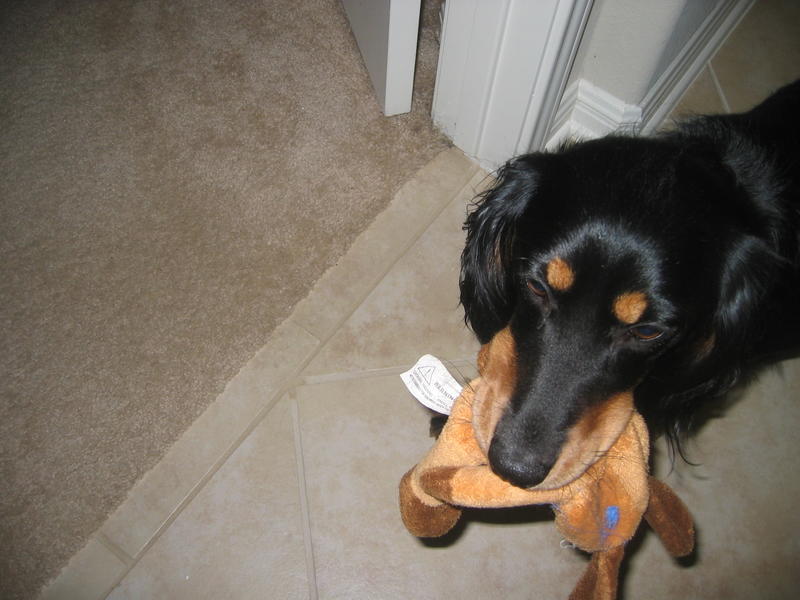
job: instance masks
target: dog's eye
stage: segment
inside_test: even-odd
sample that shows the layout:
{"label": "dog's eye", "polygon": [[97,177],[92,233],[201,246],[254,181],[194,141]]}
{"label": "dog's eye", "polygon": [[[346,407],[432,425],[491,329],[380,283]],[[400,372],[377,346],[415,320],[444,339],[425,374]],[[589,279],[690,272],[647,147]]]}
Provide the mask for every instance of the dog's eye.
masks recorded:
{"label": "dog's eye", "polygon": [[662,336],[664,332],[658,327],[651,325],[641,325],[630,328],[630,331],[633,336],[642,341],[649,341],[654,340]]}
{"label": "dog's eye", "polygon": [[547,292],[545,288],[542,284],[537,281],[533,280],[528,280],[527,285],[530,290],[537,296],[543,298],[547,297]]}

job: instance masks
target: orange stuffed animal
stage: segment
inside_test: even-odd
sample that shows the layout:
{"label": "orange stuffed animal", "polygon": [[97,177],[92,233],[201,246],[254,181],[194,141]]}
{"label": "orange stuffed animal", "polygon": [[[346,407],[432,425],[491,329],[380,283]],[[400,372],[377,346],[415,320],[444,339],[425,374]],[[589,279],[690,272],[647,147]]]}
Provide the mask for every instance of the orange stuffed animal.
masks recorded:
{"label": "orange stuffed animal", "polygon": [[616,597],[618,571],[625,545],[635,533],[643,516],[659,536],[672,556],[684,556],[692,551],[694,544],[693,522],[685,506],[668,486],[648,475],[649,441],[646,427],[640,415],[631,409],[627,425],[608,450],[577,478],[554,489],[522,489],[507,483],[492,472],[480,440],[487,432],[478,430],[484,425],[473,413],[475,398],[480,395],[483,411],[494,386],[479,378],[470,383],[459,396],[437,441],[426,457],[403,477],[400,484],[400,509],[404,524],[411,533],[419,537],[439,537],[448,532],[458,521],[462,507],[493,508],[543,504],[551,504],[556,514],[556,525],[565,538],[579,548],[593,554],[590,563],[571,595],[570,600],[612,600]]}

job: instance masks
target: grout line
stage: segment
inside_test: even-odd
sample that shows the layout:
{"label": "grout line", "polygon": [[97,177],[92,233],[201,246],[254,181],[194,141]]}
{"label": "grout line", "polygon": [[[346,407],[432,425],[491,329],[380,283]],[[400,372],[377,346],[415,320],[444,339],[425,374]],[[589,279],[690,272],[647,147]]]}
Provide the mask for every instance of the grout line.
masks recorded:
{"label": "grout line", "polygon": [[319,594],[316,579],[316,568],[313,549],[313,544],[309,506],[306,481],[298,405],[294,392],[291,393],[290,407],[293,427],[298,485],[301,508],[308,583],[310,600],[317,600]]}
{"label": "grout line", "polygon": [[710,60],[707,64],[707,66],[716,90],[719,96],[726,114],[731,114],[731,109],[721,85],[721,84],[711,63]]}
{"label": "grout line", "polygon": [[[402,245],[396,255],[389,261],[384,269],[371,281],[369,285],[351,306],[324,336],[316,336],[320,341],[320,348],[324,346],[353,315],[364,302],[380,284],[388,274],[431,227],[435,221],[439,218],[449,206],[452,201],[461,196],[481,169],[480,165],[473,164],[466,175],[464,184],[458,188],[456,192],[448,197],[431,215],[430,219],[424,227],[412,235],[406,243]],[[307,331],[307,329],[298,324],[291,314],[287,319]]]}
{"label": "grout line", "polygon": [[[222,467],[278,402],[282,396],[291,389],[284,384],[260,410],[236,440],[215,460],[207,471],[189,491],[166,518],[131,561],[126,563],[127,567],[115,580],[113,584],[105,593],[103,597],[107,597],[125,578],[180,515],[183,511],[195,498],[201,492],[205,486]],[[294,378],[287,378],[290,382]],[[115,544],[109,539],[110,544]]]}
{"label": "grout line", "polygon": [[107,550],[114,555],[129,568],[135,563],[134,558],[132,557],[106,535],[101,531],[97,531],[94,535],[95,540],[103,546]]}
{"label": "grout line", "polygon": [[452,201],[459,197],[470,185],[475,176],[481,169],[479,165],[473,165],[470,169],[465,183],[459,188],[456,193],[448,197],[447,201],[443,202],[437,210],[432,214],[429,222],[411,237],[407,243],[403,245],[395,257],[390,261],[385,269],[375,279],[366,291],[359,298],[350,311],[347,312],[336,324],[325,338],[321,345],[325,345],[341,327],[345,323],[349,320],[356,311],[385,278],[388,274],[431,227],[436,220],[441,216],[448,207]]}
{"label": "grout line", "polygon": [[[213,463],[207,471],[189,491],[173,510],[132,560],[127,569],[115,579],[114,583],[104,597],[108,595],[131,571],[199,493],[251,433],[264,419],[281,398],[285,394],[294,389],[298,378],[302,372],[319,352],[341,327],[355,312],[399,261],[433,224],[455,198],[459,197],[470,184],[480,169],[479,165],[473,165],[467,174],[465,183],[432,214],[430,221],[405,244],[401,247],[398,253],[364,293],[354,303],[352,307],[335,325],[327,335],[319,337],[312,335],[318,342],[316,348],[303,359],[299,363],[283,381],[272,396],[260,410],[243,431]],[[308,331],[289,316],[286,320],[290,320],[295,326]]]}
{"label": "grout line", "polygon": [[147,542],[127,566],[127,569],[116,578],[113,584],[103,597],[105,597],[123,580],[167,530],[214,476],[227,462],[232,455],[260,424],[284,395],[293,391],[299,374],[310,362],[325,343],[318,341],[316,348],[305,358],[301,360],[299,365],[283,382],[240,434],[212,464],[206,472],[188,492],[156,530]]}
{"label": "grout line", "polygon": [[324,343],[318,336],[318,335],[312,332],[309,328],[298,322],[292,318],[292,313],[286,319],[287,321],[291,321],[292,323],[322,344]]}

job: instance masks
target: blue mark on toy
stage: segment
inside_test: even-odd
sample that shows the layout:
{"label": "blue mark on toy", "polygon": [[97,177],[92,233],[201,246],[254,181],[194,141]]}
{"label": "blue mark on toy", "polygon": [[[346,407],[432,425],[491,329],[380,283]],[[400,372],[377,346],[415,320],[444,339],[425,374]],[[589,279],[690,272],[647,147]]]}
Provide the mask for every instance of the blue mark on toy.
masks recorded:
{"label": "blue mark on toy", "polygon": [[617,525],[619,521],[620,513],[618,505],[611,505],[606,508],[605,515],[605,519],[604,528],[608,533],[608,530],[613,530]]}

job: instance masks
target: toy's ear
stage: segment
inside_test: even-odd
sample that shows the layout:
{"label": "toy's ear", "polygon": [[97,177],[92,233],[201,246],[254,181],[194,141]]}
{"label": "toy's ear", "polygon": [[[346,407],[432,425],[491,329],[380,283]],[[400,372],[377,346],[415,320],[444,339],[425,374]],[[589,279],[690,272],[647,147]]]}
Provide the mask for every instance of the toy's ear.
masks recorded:
{"label": "toy's ear", "polygon": [[540,155],[532,154],[515,159],[509,162],[497,172],[495,185],[478,197],[475,207],[468,216],[464,226],[467,233],[466,245],[461,258],[460,298],[465,310],[465,320],[472,327],[481,343],[486,343],[510,321],[517,294],[512,266],[518,224],[538,190],[541,176],[537,165]]}

